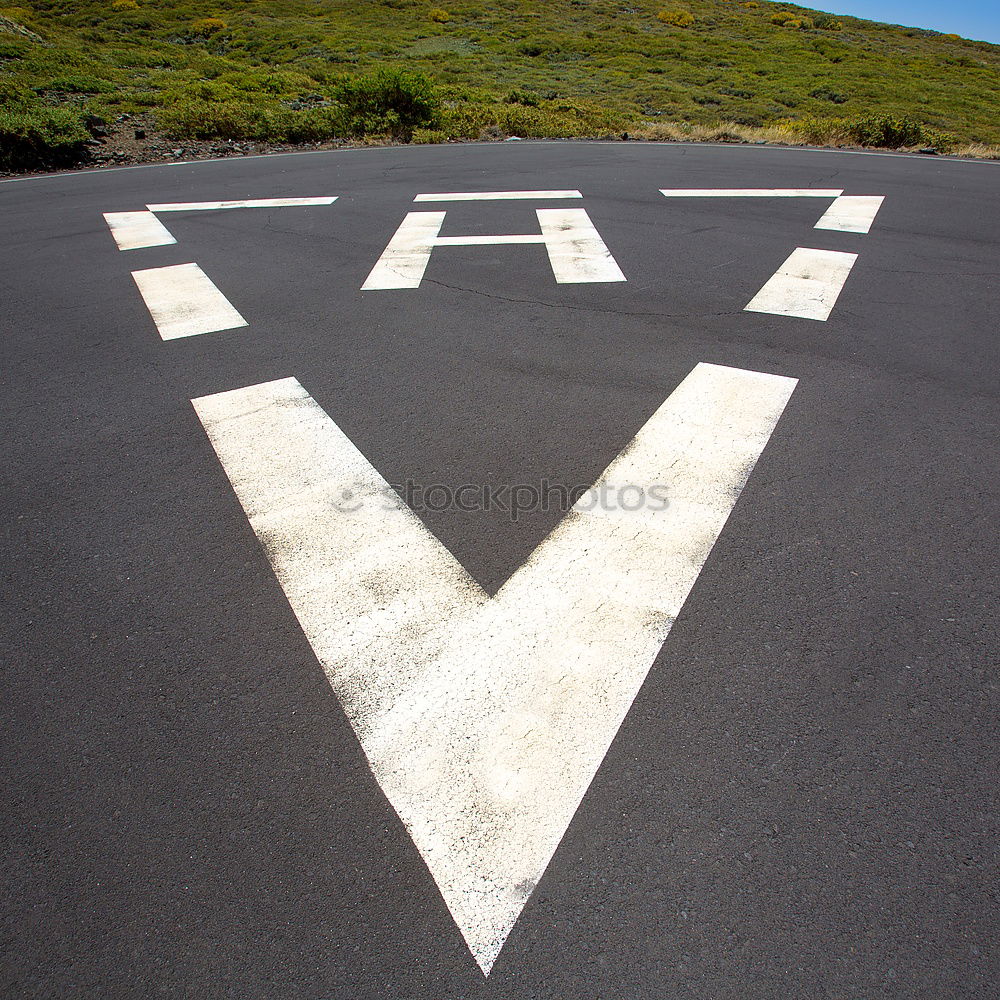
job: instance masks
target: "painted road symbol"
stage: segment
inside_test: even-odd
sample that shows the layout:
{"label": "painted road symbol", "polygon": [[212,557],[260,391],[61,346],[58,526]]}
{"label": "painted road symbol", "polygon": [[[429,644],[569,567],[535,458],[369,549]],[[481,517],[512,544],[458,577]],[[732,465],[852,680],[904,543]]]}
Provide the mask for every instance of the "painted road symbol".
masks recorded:
{"label": "painted road symbol", "polygon": [[[587,496],[663,482],[669,492],[666,506],[578,503],[495,595],[486,594],[293,377],[192,400],[230,482],[387,798],[397,811],[432,875],[475,960],[486,976],[546,869],[797,384],[792,378],[699,363],[606,470]],[[447,211],[408,212],[361,287],[365,292],[420,288],[432,252],[448,247],[543,244],[557,283],[623,282],[627,279],[584,208],[537,208],[538,232],[488,236],[441,236]],[[247,322],[195,262],[132,272],[163,340],[247,326]],[[858,257],[854,253],[798,247],[744,309],[826,321]],[[337,198],[325,197],[164,204],[104,216],[121,251],[175,243],[159,213],[331,206]],[[882,205],[882,196],[845,196],[840,189],[660,189],[665,198],[819,198],[832,202],[814,228],[865,235]],[[582,199],[577,190],[419,193],[414,202]]]}
{"label": "painted road symbol", "polygon": [[[363,291],[419,288],[434,248],[534,244],[544,244],[555,281],[561,284],[627,281],[624,274],[585,209],[536,209],[540,232],[501,235],[440,236],[447,212],[408,212],[362,286]],[[163,340],[235,329],[249,324],[194,261],[185,264],[134,271],[133,276]],[[820,321],[828,320],[859,255],[819,248],[797,247],[743,310]],[[337,196],[177,203],[147,205],[145,211],[105,212],[105,219],[120,250],[128,251],[177,243],[157,215],[164,213],[239,209],[325,207],[337,202]],[[883,196],[844,195],[842,189],[659,189],[665,198],[807,198],[832,200],[814,229],[867,235],[884,200]],[[456,202],[523,200],[544,201],[583,198],[579,190],[526,190],[522,191],[429,193],[415,195],[414,202]]]}
{"label": "painted road symbol", "polygon": [[408,214],[364,283],[361,290],[372,290],[419,287],[434,247],[527,244],[544,244],[555,279],[559,283],[624,282],[626,278],[585,211],[581,209],[537,209],[536,213],[541,234],[528,234],[485,236],[439,236],[447,212],[413,212]]}
{"label": "painted road symbol", "polygon": [[195,399],[193,404],[297,618],[353,727],[376,778],[412,837],[479,966],[486,975],[561,840],[788,401],[796,379],[699,363],[595,483],[592,496],[631,484],[667,484],[667,505],[578,504],[494,596],[487,595],[399,497],[388,507],[389,485],[297,381],[289,378]]}

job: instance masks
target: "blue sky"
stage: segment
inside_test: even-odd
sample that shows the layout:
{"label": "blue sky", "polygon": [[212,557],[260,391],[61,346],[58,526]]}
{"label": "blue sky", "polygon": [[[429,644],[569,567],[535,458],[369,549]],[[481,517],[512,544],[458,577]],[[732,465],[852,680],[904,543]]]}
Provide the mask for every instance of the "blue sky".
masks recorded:
{"label": "blue sky", "polygon": [[906,26],[929,28],[944,32],[953,32],[968,38],[1000,43],[1000,0],[878,0],[795,0],[802,6]]}

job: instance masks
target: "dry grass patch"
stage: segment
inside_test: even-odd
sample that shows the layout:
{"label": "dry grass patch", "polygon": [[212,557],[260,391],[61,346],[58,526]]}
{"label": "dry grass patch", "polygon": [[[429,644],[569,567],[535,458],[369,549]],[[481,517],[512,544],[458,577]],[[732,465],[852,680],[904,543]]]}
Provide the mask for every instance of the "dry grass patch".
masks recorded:
{"label": "dry grass patch", "polygon": [[955,156],[982,159],[1000,160],[1000,145],[994,145],[979,143],[973,143],[957,147],[953,152]]}

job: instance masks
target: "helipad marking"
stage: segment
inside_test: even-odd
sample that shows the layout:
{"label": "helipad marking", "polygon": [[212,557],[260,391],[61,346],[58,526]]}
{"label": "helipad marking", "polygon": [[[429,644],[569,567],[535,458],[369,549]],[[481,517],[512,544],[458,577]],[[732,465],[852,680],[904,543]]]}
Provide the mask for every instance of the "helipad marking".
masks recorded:
{"label": "helipad marking", "polygon": [[869,233],[875,218],[884,200],[884,196],[851,196],[843,195],[837,198],[815,226],[816,229],[829,230],[863,234]]}
{"label": "helipad marking", "polygon": [[748,311],[766,313],[824,321],[829,317],[857,258],[857,254],[817,249],[797,248],[744,309]]}
{"label": "helipad marking", "polygon": [[474,246],[544,244],[546,240],[545,236],[537,234],[520,235],[476,236],[472,235],[467,236],[436,237],[435,246]]}
{"label": "helipad marking", "polygon": [[465,201],[510,200],[541,200],[564,199],[578,199],[584,197],[579,190],[527,190],[525,191],[479,192],[458,192],[439,194],[419,194],[414,197],[414,202]]}
{"label": "helipad marking", "polygon": [[118,212],[104,213],[104,218],[120,251],[176,244],[176,239],[150,211]]}
{"label": "helipad marking", "polygon": [[248,200],[193,202],[147,205],[148,210],[152,212],[209,211],[242,208],[274,208],[330,205],[337,200],[337,196],[325,197],[285,198]]}
{"label": "helipad marking", "polygon": [[[376,779],[413,838],[478,965],[487,974],[573,817],[794,389],[795,379],[699,363],[573,509],[492,599],[482,590],[293,377],[193,400],[193,404],[299,622],[357,734]],[[617,485],[666,483],[670,503],[637,510],[601,509],[587,499]]]}
{"label": "helipad marking", "polygon": [[447,212],[409,212],[362,286],[362,290],[409,289],[420,287],[434,247],[527,244],[544,243],[555,279],[559,283],[622,282],[627,280],[584,209],[536,209],[541,233],[491,236],[459,236],[443,237],[439,235]]}
{"label": "helipad marking", "polygon": [[804,197],[827,198],[836,198],[843,194],[842,189],[803,189],[799,188],[785,189],[720,189],[660,189],[662,195],[666,197],[714,197],[721,198],[744,197],[770,197],[799,198]]}
{"label": "helipad marking", "polygon": [[178,265],[134,271],[132,275],[163,340],[175,339],[248,326],[247,322],[196,263]]}

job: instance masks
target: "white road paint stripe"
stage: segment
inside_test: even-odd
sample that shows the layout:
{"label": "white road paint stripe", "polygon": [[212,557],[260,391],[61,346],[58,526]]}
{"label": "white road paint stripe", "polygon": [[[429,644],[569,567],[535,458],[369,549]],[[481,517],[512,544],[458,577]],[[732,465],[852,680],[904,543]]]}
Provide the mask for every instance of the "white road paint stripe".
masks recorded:
{"label": "white road paint stripe", "polygon": [[857,254],[817,249],[797,248],[744,309],[750,311],[825,321],[830,315],[857,258]]}
{"label": "white road paint stripe", "polygon": [[132,275],[163,340],[168,340],[248,326],[246,321],[196,263],[178,265],[134,271]]}
{"label": "white road paint stripe", "polygon": [[242,208],[274,208],[330,205],[337,200],[337,196],[325,197],[289,198],[178,203],[147,205],[148,210],[155,213],[189,211],[206,211]]}
{"label": "white road paint stripe", "polygon": [[466,236],[438,237],[435,242],[435,246],[469,246],[543,244],[547,240],[542,234],[527,234],[525,235],[491,236]]}
{"label": "white road paint stripe", "polygon": [[532,191],[472,192],[458,192],[438,194],[419,194],[414,197],[414,202],[467,201],[508,200],[540,200],[563,199],[577,199],[583,197],[581,192],[577,190],[535,190]]}
{"label": "white road paint stripe", "polygon": [[294,378],[195,399],[193,405],[311,645],[357,734],[375,777],[415,841],[478,965],[486,975],[554,853],[674,622],[795,386],[795,379],[699,363],[606,470],[594,488],[665,483],[670,504],[634,510],[592,508],[587,494],[492,599],[461,567]]}
{"label": "white road paint stripe", "polygon": [[120,212],[104,213],[104,217],[118,246],[121,251],[175,244],[177,240],[150,211]]}
{"label": "white road paint stripe", "polygon": [[434,247],[528,244],[544,243],[555,278],[558,283],[616,282],[627,280],[584,209],[537,209],[536,213],[542,233],[488,236],[439,236],[447,212],[409,212],[362,286],[362,290],[418,288],[423,278]]}
{"label": "white road paint stripe", "polygon": [[537,209],[536,213],[544,237],[549,258],[557,283],[614,282],[625,282],[626,278],[584,209]]}
{"label": "white road paint stripe", "polygon": [[849,196],[843,195],[837,198],[815,226],[816,229],[839,231],[864,234],[869,233],[875,218],[884,200],[884,196]]}
{"label": "white road paint stripe", "polygon": [[774,197],[797,198],[807,197],[826,198],[837,198],[843,193],[842,189],[723,189],[661,189],[661,194],[667,197],[713,197],[722,198],[745,197]]}
{"label": "white road paint stripe", "polygon": [[447,212],[409,212],[361,287],[363,291],[419,287],[430,259],[430,254],[437,241]]}

